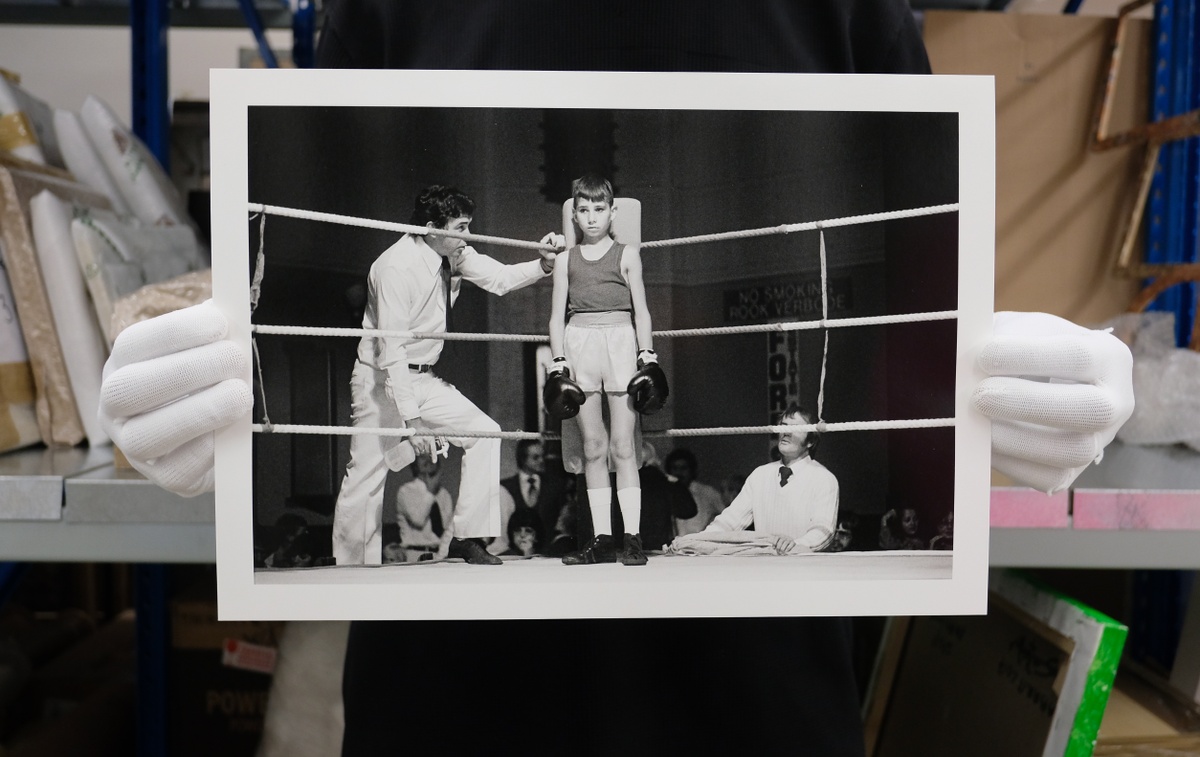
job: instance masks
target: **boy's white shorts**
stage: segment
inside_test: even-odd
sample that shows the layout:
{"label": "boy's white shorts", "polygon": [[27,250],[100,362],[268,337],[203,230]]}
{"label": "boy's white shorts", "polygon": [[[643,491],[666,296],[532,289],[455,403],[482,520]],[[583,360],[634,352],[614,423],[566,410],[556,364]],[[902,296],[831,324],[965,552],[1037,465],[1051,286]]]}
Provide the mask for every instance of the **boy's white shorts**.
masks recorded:
{"label": "boy's white shorts", "polygon": [[610,394],[626,393],[629,382],[637,369],[637,340],[632,321],[627,312],[598,313],[580,313],[573,315],[564,331],[564,351],[573,373],[572,377],[585,393],[604,391]]}

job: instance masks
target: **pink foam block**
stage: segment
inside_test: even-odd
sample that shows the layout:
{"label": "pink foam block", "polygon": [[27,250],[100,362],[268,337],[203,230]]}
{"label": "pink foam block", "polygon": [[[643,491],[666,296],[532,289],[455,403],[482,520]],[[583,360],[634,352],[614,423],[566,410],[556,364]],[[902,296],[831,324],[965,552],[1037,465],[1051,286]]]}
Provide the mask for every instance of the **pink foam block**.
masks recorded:
{"label": "pink foam block", "polygon": [[1200,530],[1200,490],[1093,490],[1081,489],[1074,492],[1074,524],[1077,529],[1134,530]]}
{"label": "pink foam block", "polygon": [[991,491],[990,523],[991,527],[1008,528],[1066,528],[1070,526],[1069,504],[1071,499],[1066,491],[1050,495],[1029,488],[1017,487],[993,487]]}

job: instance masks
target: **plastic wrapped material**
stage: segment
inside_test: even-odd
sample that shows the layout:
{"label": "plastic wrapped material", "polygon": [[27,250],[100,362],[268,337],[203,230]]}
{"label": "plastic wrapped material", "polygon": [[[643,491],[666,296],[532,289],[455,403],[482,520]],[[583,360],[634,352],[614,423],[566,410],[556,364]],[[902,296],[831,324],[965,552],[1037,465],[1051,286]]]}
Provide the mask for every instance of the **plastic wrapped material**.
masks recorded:
{"label": "plastic wrapped material", "polygon": [[65,164],[78,181],[105,195],[116,212],[123,215],[130,215],[132,211],[87,134],[78,115],[72,111],[56,110],[54,114],[55,129]]}
{"label": "plastic wrapped material", "polygon": [[110,348],[116,333],[110,331],[115,301],[146,285],[161,282],[208,266],[202,257],[200,244],[189,226],[147,226],[132,219],[121,218],[107,211],[77,211],[71,227],[75,248],[99,322],[106,331],[106,340]]}
{"label": "plastic wrapped material", "polygon": [[187,225],[191,223],[181,196],[147,146],[98,98],[89,95],[81,109],[80,116],[85,130],[106,168],[136,217],[144,223],[152,225]]}
{"label": "plastic wrapped material", "polygon": [[53,121],[53,112],[45,103],[26,92],[14,81],[0,75],[0,151],[6,151],[28,161],[60,167],[64,165],[59,149]]}
{"label": "plastic wrapped material", "polygon": [[315,757],[339,753],[344,729],[344,714],[341,695],[342,673],[350,623],[339,621],[313,622],[289,622],[280,638],[278,663],[271,683],[258,757]]}
{"label": "plastic wrapped material", "polygon": [[115,305],[110,331],[114,336],[132,324],[201,303],[211,298],[212,289],[211,270],[206,269],[185,274],[157,284],[148,285],[117,301]]}
{"label": "plastic wrapped material", "polygon": [[[37,443],[41,438],[36,419],[34,382],[29,360],[20,328],[13,296],[4,267],[0,264],[0,453]],[[3,258],[3,244],[0,242],[0,258]]]}
{"label": "plastic wrapped material", "polygon": [[1135,406],[1133,415],[1116,435],[1123,443],[1138,445],[1158,445],[1182,443],[1200,451],[1200,353],[1175,347],[1174,314],[1151,312],[1123,315],[1104,325],[1113,327],[1115,334],[1129,345],[1134,356],[1133,375]]}
{"label": "plastic wrapped material", "polygon": [[90,447],[100,446],[111,442],[97,418],[101,379],[108,349],[89,299],[88,291],[75,252],[75,247],[71,234],[71,208],[47,189],[30,200],[31,220],[37,255],[43,276],[48,283],[48,299],[60,339],[69,381]]}
{"label": "plastic wrapped material", "polygon": [[76,445],[86,437],[70,385],[61,345],[47,297],[47,290],[38,262],[31,231],[29,202],[37,193],[50,188],[60,199],[108,210],[108,202],[104,197],[79,184],[36,173],[0,168],[0,237],[4,245],[4,259],[17,308],[17,312],[35,381],[37,422],[42,439],[47,445]]}

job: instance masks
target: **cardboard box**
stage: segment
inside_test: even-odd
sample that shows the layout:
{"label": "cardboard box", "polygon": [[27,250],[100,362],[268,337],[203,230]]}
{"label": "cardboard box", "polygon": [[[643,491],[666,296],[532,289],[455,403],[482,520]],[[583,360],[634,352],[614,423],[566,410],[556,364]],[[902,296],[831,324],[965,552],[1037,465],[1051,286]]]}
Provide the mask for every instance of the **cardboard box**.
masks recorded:
{"label": "cardboard box", "polygon": [[[997,132],[996,310],[1046,311],[1085,325],[1098,323],[1126,310],[1137,289],[1137,282],[1112,276],[1120,232],[1132,205],[1142,153],[1137,147],[1092,154],[1087,148],[1100,75],[1107,65],[1109,38],[1116,20],[1094,17],[930,10],[925,15],[924,36],[935,74],[979,74],[995,76]],[[1148,110],[1150,21],[1130,21],[1111,129],[1115,131],[1143,121]]]}
{"label": "cardboard box", "polygon": [[987,755],[1042,755],[1048,757],[1091,754],[1127,634],[1127,627],[1079,602],[1036,585],[1010,572],[995,572],[990,580],[989,612],[987,616],[893,618],[881,649],[872,683],[865,720],[868,752],[873,757]]}
{"label": "cardboard box", "polygon": [[259,652],[276,648],[284,625],[280,622],[218,622],[214,589],[211,596],[186,595],[171,602],[171,644],[168,667],[168,753],[177,757],[220,755],[225,757],[254,756],[261,738],[271,676],[259,663],[264,654],[253,654],[255,665],[233,666],[251,656],[240,654],[229,655],[226,650],[231,645],[244,650],[247,643]]}

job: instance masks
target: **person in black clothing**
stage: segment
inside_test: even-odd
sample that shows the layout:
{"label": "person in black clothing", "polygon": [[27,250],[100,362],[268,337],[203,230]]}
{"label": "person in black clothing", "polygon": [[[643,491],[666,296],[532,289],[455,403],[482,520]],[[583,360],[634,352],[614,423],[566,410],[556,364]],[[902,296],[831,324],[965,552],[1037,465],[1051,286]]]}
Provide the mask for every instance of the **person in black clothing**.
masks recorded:
{"label": "person in black clothing", "polygon": [[661,550],[675,537],[674,526],[676,519],[682,520],[694,517],[697,513],[697,505],[686,485],[681,482],[670,480],[657,463],[657,456],[653,446],[643,441],[644,455],[644,464],[639,470],[639,479],[642,490],[643,504],[640,527],[644,545],[649,550]]}
{"label": "person in black clothing", "polygon": [[[863,733],[853,666],[851,621],[844,618],[701,618],[490,622],[354,622],[350,632],[344,676],[345,730],[343,756],[386,754],[396,744],[394,680],[408,675],[428,682],[421,695],[402,704],[408,722],[426,727],[405,729],[405,750],[450,754],[484,753],[506,726],[508,710],[500,704],[503,693],[484,683],[478,672],[495,667],[497,650],[526,648],[536,659],[577,660],[577,675],[542,688],[521,688],[522,708],[539,713],[546,726],[530,746],[542,754],[624,755],[669,751],[673,753],[809,754],[831,757],[864,755]],[[914,18],[905,0],[755,0],[700,4],[678,0],[612,0],[597,6],[549,2],[490,2],[486,0],[330,0],[317,54],[320,67],[355,68],[773,72],[926,74],[930,67]],[[410,658],[402,672],[392,651],[398,638],[429,651],[416,671]],[[736,651],[736,661],[716,672],[706,663]],[[697,664],[671,666],[680,656]]]}
{"label": "person in black clothing", "polygon": [[[516,512],[527,510],[532,513],[538,533],[538,554],[544,553],[553,535],[554,528],[565,499],[565,478],[562,474],[549,471],[545,463],[544,447],[541,441],[534,439],[526,439],[518,442],[516,453],[518,472],[512,476],[500,480],[501,487],[507,491],[512,503],[510,511],[508,502],[502,497],[502,531],[507,534],[507,524]],[[506,536],[505,540],[489,551],[498,554],[505,554],[513,546]]]}

